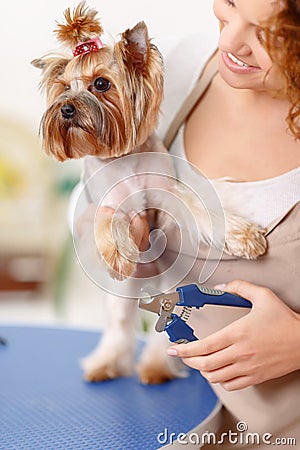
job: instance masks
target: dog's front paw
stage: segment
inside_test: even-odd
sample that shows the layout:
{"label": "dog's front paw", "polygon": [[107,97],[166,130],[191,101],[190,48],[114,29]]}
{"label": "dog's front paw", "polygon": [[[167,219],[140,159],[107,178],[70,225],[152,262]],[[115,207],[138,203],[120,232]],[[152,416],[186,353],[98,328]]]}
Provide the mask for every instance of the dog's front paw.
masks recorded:
{"label": "dog's front paw", "polygon": [[139,255],[139,251],[138,248],[132,249],[127,255],[121,254],[118,250],[114,248],[111,252],[105,254],[101,253],[101,255],[107,265],[107,269],[111,277],[112,278],[120,281],[125,279],[131,276],[135,272]]}
{"label": "dog's front paw", "polygon": [[266,230],[255,223],[247,222],[243,222],[241,221],[230,226],[226,236],[225,249],[226,253],[236,256],[251,260],[251,259],[255,259],[266,252],[267,246],[267,241],[265,235]]}
{"label": "dog's front paw", "polygon": [[95,236],[97,248],[103,260],[110,275],[113,279],[122,280],[131,276],[135,271],[139,257],[139,250],[129,231],[128,224],[124,219],[120,220],[113,220],[111,217],[102,219],[99,225],[95,231]]}

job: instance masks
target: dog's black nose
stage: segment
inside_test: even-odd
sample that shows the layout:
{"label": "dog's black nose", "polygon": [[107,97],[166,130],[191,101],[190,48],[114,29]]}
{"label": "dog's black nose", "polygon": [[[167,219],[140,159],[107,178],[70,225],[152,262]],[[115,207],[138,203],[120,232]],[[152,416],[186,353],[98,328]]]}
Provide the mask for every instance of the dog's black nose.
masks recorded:
{"label": "dog's black nose", "polygon": [[65,104],[61,107],[61,111],[63,118],[68,119],[73,117],[75,113],[76,110],[74,105],[72,104]]}

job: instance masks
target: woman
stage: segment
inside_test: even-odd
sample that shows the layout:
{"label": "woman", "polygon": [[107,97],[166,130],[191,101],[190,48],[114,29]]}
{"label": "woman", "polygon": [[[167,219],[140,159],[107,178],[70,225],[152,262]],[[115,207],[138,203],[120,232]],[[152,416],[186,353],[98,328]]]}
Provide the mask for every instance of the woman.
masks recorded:
{"label": "woman", "polygon": [[[193,327],[201,340],[184,345],[171,345],[169,355],[182,357],[185,363],[199,370],[209,381],[224,405],[224,430],[237,431],[236,424],[241,421],[246,423],[250,432],[259,434],[261,439],[267,432],[272,435],[272,441],[245,446],[248,448],[264,448],[278,438],[294,438],[300,442],[300,276],[300,166],[299,125],[300,84],[299,79],[299,47],[300,9],[299,0],[214,0],[214,11],[220,23],[220,33],[218,59],[218,73],[213,77],[209,86],[187,117],[170,148],[170,152],[193,163],[209,179],[230,178],[223,183],[229,196],[245,199],[240,212],[267,229],[268,251],[255,261],[224,255],[206,283],[211,286],[220,285],[222,289],[234,292],[250,300],[254,306],[247,315],[236,308],[204,308],[195,314]],[[215,50],[215,43],[202,36],[193,36],[185,39],[172,49],[166,60],[166,90],[159,133],[163,138],[182,103],[197,80],[205,64]],[[197,281],[204,265],[207,252],[205,248],[199,254],[191,271],[181,284]],[[172,234],[166,252],[166,265],[179,255],[176,240]],[[142,241],[144,230],[143,222],[137,215],[131,224],[137,243]],[[189,255],[180,255],[184,267],[186,256],[188,265]],[[230,448],[228,438],[220,448]],[[231,448],[243,448],[242,443]]]}
{"label": "woman", "polygon": [[[251,312],[241,318],[239,311],[214,309],[199,313],[196,329],[201,340],[184,345],[171,345],[168,355],[182,357],[186,364],[200,371],[210,382],[226,408],[224,430],[236,431],[236,422],[244,421],[251,432],[272,434],[271,442],[275,442],[276,437],[293,437],[300,442],[300,223],[300,150],[299,146],[300,128],[300,0],[214,0],[214,12],[220,23],[220,35],[218,47],[218,72],[201,98],[188,116],[183,127],[171,147],[171,153],[185,158],[196,166],[210,179],[229,177],[227,191],[249,199],[243,212],[267,229],[268,249],[266,255],[254,261],[224,257],[208,282],[224,290],[236,293],[250,300],[253,305]],[[168,67],[182,67],[179,60],[174,65],[174,58],[180,59],[182,53],[186,59],[192,42],[175,50],[167,64],[167,76],[173,77]],[[201,255],[187,281],[193,281],[202,264]],[[164,116],[169,118],[168,97],[173,93],[167,91]],[[246,445],[245,448],[265,448],[261,440],[259,445]],[[197,69],[193,66],[190,80],[194,80]],[[161,126],[160,134],[164,135],[168,122]],[[176,85],[173,80],[172,87],[174,96]],[[235,449],[244,447],[233,445]]]}

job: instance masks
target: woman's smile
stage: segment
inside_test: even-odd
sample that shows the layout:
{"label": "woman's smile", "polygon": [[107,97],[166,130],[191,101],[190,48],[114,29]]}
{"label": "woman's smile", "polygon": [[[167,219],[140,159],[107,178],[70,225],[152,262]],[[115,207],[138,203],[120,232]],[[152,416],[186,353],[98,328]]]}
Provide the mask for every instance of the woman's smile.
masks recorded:
{"label": "woman's smile", "polygon": [[252,73],[259,72],[262,70],[259,66],[256,66],[250,65],[243,61],[238,58],[230,52],[227,52],[223,51],[222,53],[221,51],[222,58],[225,65],[229,70],[235,73],[242,74],[248,74]]}

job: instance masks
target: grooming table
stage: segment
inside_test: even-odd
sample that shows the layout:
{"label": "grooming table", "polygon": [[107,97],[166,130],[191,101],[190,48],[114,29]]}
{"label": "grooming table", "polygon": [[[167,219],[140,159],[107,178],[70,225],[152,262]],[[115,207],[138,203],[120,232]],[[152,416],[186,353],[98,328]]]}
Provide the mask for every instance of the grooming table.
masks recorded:
{"label": "grooming table", "polygon": [[84,382],[78,360],[93,349],[99,338],[99,333],[69,329],[14,326],[5,326],[0,327],[0,335],[7,340],[7,345],[0,345],[0,450],[11,450],[154,450],[160,448],[190,448],[194,449],[200,446],[171,443],[179,433],[215,431],[219,425],[221,405],[206,381],[197,372],[192,370],[189,378],[177,379],[163,385],[155,386],[142,386],[135,377],[92,384]]}

